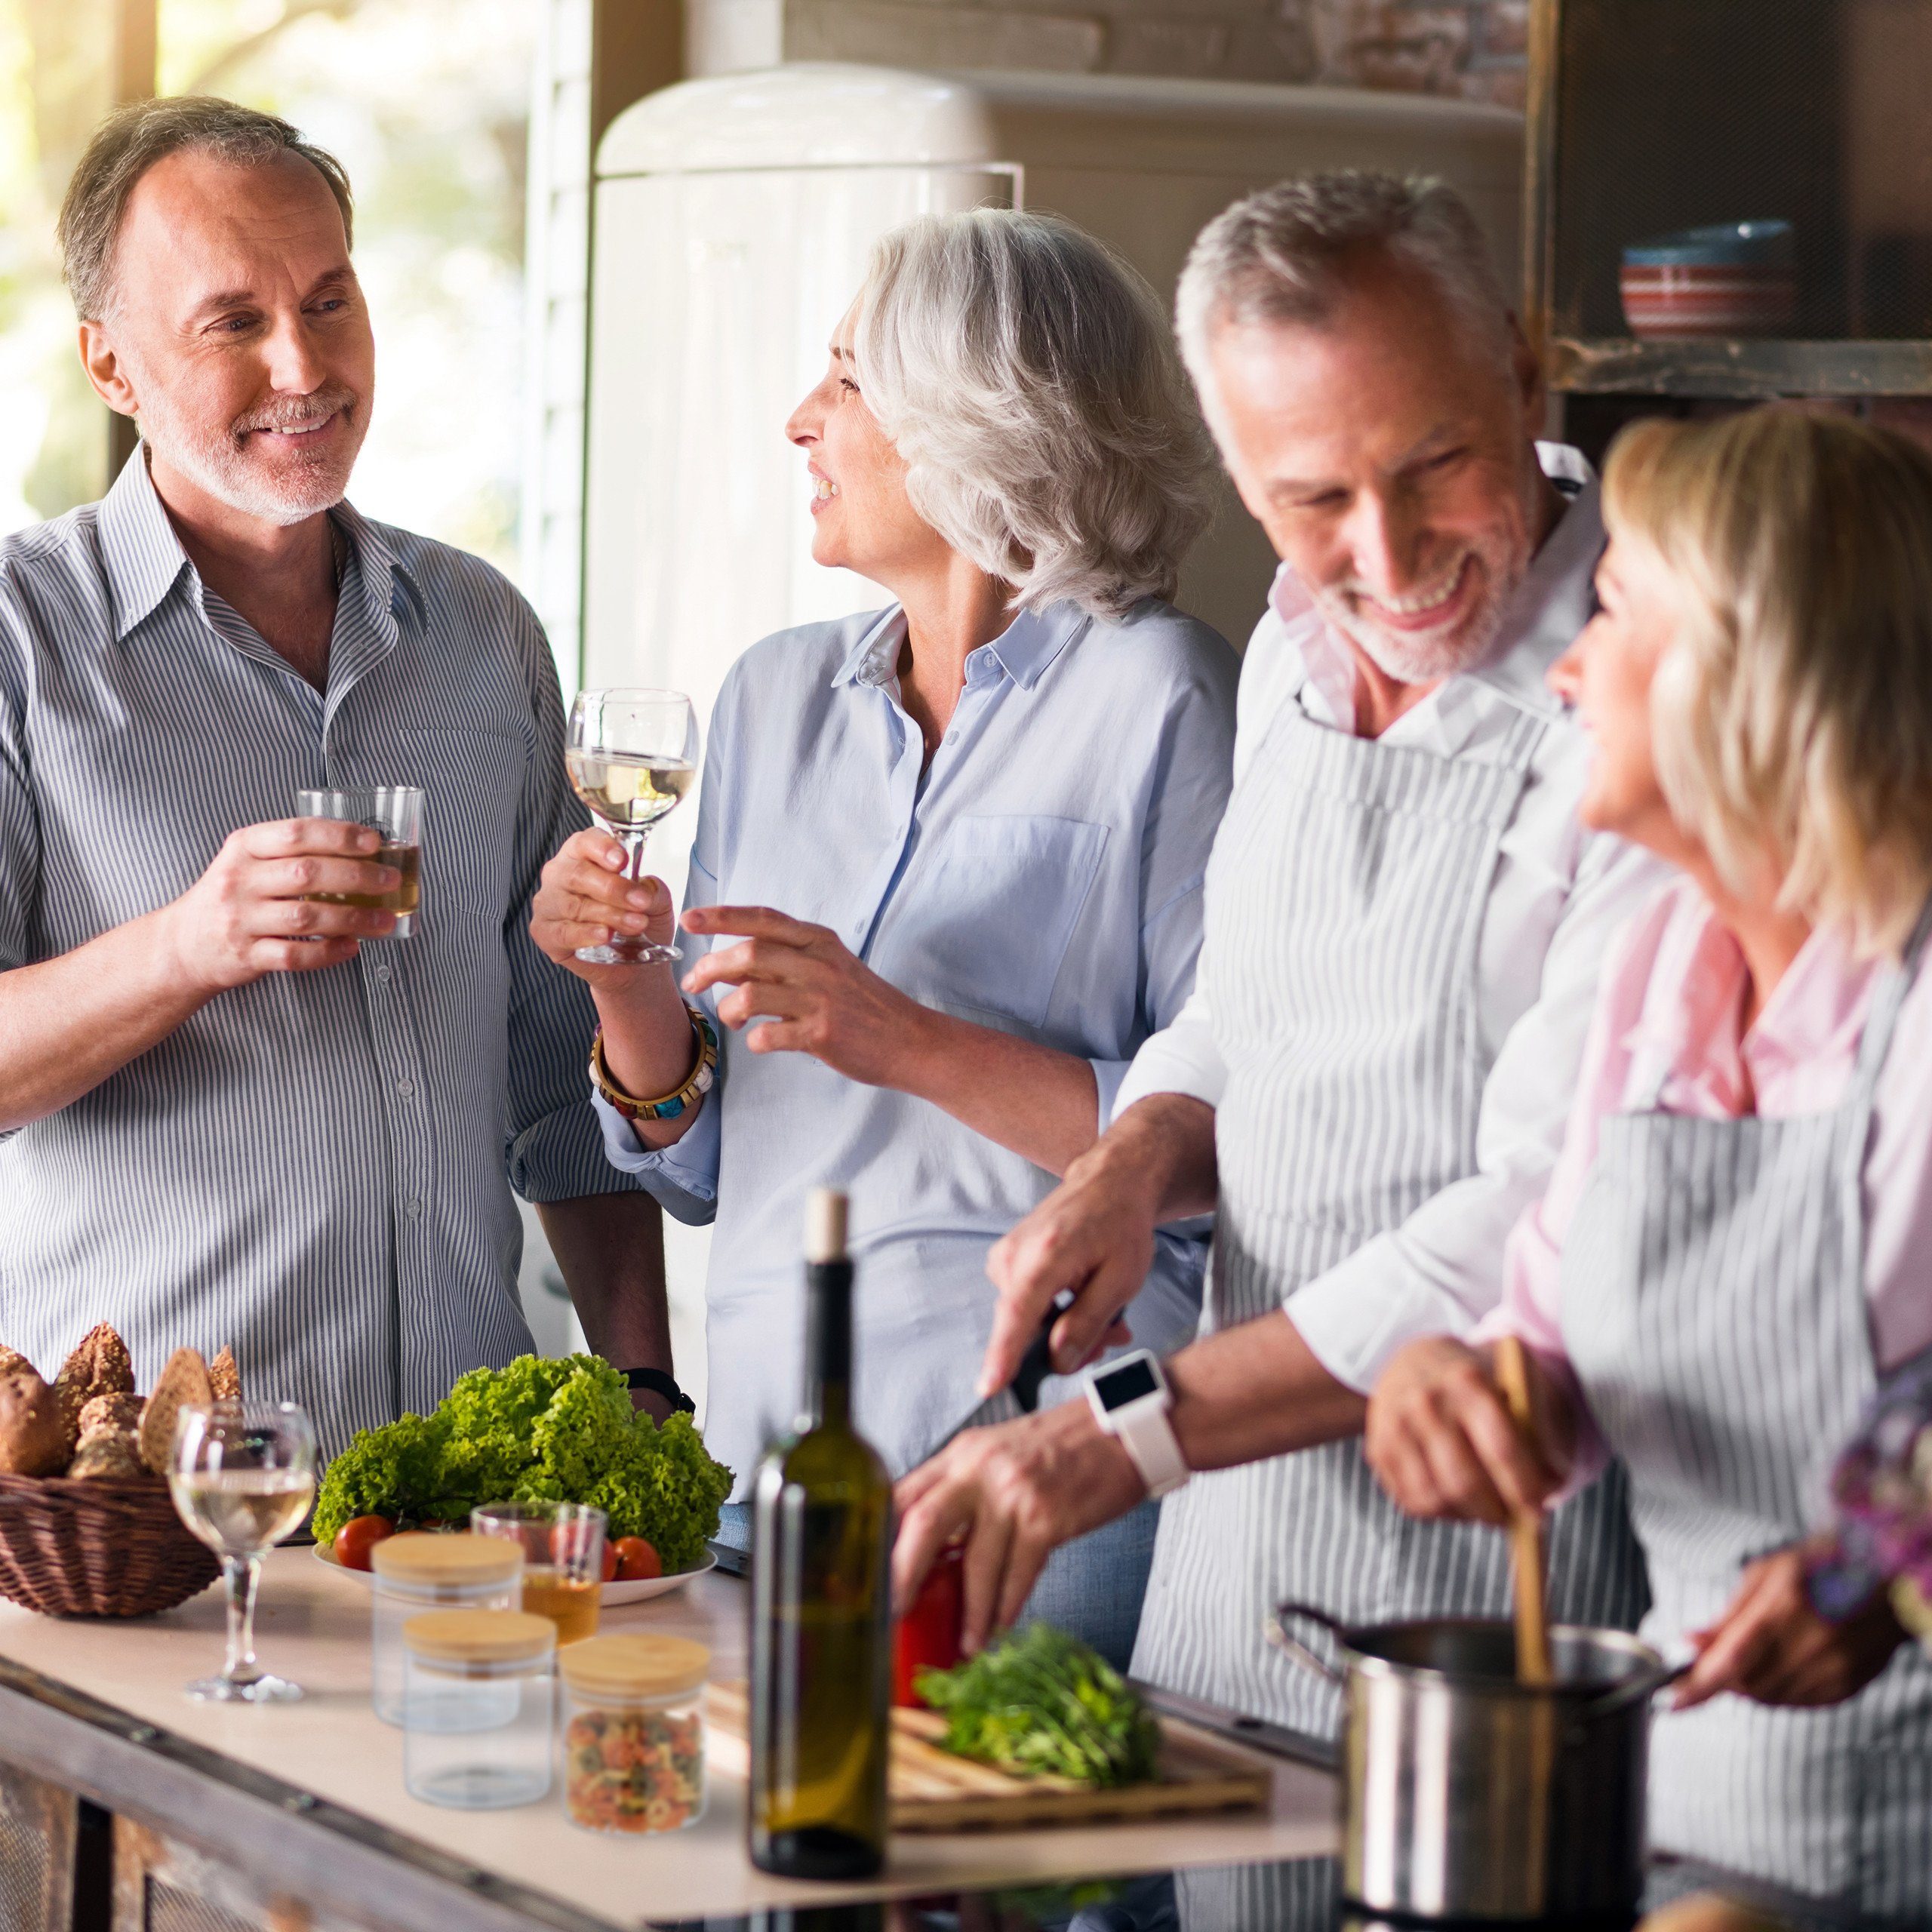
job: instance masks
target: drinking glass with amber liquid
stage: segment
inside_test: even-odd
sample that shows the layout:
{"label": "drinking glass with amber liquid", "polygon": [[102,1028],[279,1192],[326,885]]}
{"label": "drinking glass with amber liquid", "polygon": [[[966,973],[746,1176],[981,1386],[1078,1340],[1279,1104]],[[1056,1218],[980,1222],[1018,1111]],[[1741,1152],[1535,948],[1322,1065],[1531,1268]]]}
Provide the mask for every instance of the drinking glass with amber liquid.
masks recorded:
{"label": "drinking glass with amber liquid", "polygon": [[[625,852],[624,878],[633,881],[640,877],[643,851],[649,829],[678,804],[696,783],[699,734],[691,700],[678,692],[638,688],[610,688],[582,691],[575,700],[569,724],[565,763],[572,787],[601,829],[619,840]],[[577,957],[589,963],[626,964],[675,961],[682,956],[678,949],[619,932],[605,944],[579,949]]]}
{"label": "drinking glass with amber liquid", "polygon": [[521,1610],[549,1619],[556,1626],[559,1647],[593,1636],[598,1626],[605,1546],[606,1517],[601,1509],[574,1503],[535,1501],[490,1504],[472,1509],[469,1527],[475,1534],[515,1540],[524,1552]]}
{"label": "drinking glass with amber liquid", "polygon": [[295,817],[357,823],[377,833],[381,842],[368,862],[393,868],[399,875],[399,884],[386,891],[371,894],[315,893],[308,896],[319,903],[391,912],[396,915],[393,938],[410,937],[420,904],[421,830],[425,794],[416,787],[381,786],[337,789],[302,789],[297,793]]}

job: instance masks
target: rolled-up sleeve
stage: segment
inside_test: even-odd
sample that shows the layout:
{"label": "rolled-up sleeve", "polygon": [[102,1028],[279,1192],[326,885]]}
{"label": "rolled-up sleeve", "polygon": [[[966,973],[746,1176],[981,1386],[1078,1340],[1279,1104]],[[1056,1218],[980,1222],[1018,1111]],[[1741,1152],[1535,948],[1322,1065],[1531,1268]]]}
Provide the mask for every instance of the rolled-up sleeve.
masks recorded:
{"label": "rolled-up sleeve", "polygon": [[1285,1309],[1313,1353],[1335,1379],[1365,1395],[1395,1353],[1410,1340],[1431,1334],[1466,1335],[1502,1298],[1506,1247],[1520,1219],[1545,1191],[1557,1161],[1590,1028],[1601,971],[1622,928],[1656,892],[1660,865],[1641,849],[1599,836],[1589,840],[1578,863],[1576,884],[1547,949],[1538,996],[1505,1036],[1484,1085],[1478,1121],[1475,1171],[1432,1197],[1396,1228],[1371,1240],[1291,1296]]}
{"label": "rolled-up sleeve", "polygon": [[590,821],[568,785],[565,761],[565,728],[560,691],[552,660],[534,613],[518,598],[512,616],[529,688],[534,733],[519,809],[512,894],[502,933],[512,982],[508,1015],[509,1100],[506,1165],[510,1185],[526,1199],[537,1204],[638,1189],[638,1180],[611,1164],[586,1087],[587,1058],[597,1020],[593,1003],[583,983],[542,955],[529,934],[531,908],[544,864],[565,841]]}

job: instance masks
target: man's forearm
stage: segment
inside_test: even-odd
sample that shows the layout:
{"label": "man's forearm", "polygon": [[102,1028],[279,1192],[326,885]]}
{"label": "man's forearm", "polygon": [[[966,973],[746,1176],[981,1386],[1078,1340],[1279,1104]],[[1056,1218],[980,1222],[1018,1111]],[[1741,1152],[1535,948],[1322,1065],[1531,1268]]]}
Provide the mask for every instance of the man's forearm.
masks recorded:
{"label": "man's forearm", "polygon": [[212,996],[181,972],[170,942],[165,911],[134,919],[58,958],[0,973],[0,1131],[14,1131],[59,1112],[171,1035]]}
{"label": "man's forearm", "polygon": [[538,1214],[592,1350],[620,1367],[647,1367],[670,1371],[672,1365],[664,1266],[661,1213],[655,1201],[647,1194],[624,1191],[538,1205]]}
{"label": "man's forearm", "polygon": [[1214,1109],[1203,1101],[1177,1093],[1149,1095],[1132,1105],[1067,1171],[1069,1182],[1103,1174],[1128,1183],[1139,1197],[1152,1202],[1158,1223],[1212,1212],[1218,1202]]}
{"label": "man's forearm", "polygon": [[1361,1433],[1367,1400],[1327,1373],[1287,1315],[1277,1310],[1215,1334],[1179,1352],[1164,1364],[1174,1402],[1170,1418],[1188,1466],[1195,1470],[1215,1469],[1282,1454]]}

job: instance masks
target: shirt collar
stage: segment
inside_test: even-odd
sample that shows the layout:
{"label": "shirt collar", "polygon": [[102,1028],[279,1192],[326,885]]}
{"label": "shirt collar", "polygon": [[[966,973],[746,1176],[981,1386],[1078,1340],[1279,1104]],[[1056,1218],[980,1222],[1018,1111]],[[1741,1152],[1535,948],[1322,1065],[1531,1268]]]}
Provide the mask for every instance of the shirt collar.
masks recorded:
{"label": "shirt collar", "polygon": [[[1594,572],[1605,544],[1596,475],[1582,453],[1567,445],[1540,441],[1535,448],[1542,469],[1569,500],[1567,511],[1531,560],[1530,568],[1506,608],[1494,645],[1485,663],[1462,676],[1487,688],[1520,709],[1552,716],[1563,708],[1545,681],[1548,667],[1578,635],[1593,611]],[[1355,717],[1355,663],[1346,645],[1323,617],[1291,566],[1284,561],[1276,571],[1268,598],[1299,655],[1305,675],[1334,720],[1345,724]]]}
{"label": "shirt collar", "polygon": [[[199,580],[149,475],[145,442],[138,444],[103,502],[99,521],[104,568],[113,613],[115,641],[118,644],[158,608],[185,573],[198,586]],[[348,546],[350,566],[343,574],[345,592],[355,580],[371,616],[379,622],[392,617],[397,600],[408,598],[420,612],[420,591],[406,567],[374,527],[345,500],[328,513]]]}
{"label": "shirt collar", "polygon": [[[1001,635],[968,654],[964,667],[968,684],[982,681],[994,665],[1020,688],[1030,691],[1063,650],[1092,622],[1088,614],[1071,601],[1060,600],[1038,610],[1022,610]],[[861,683],[884,688],[896,681],[899,655],[907,632],[903,608],[895,604],[866,629],[832,678],[834,687]]]}
{"label": "shirt collar", "polygon": [[99,518],[103,568],[113,612],[115,641],[120,642],[158,607],[190,565],[148,474],[145,444],[138,444],[104,499]]}
{"label": "shirt collar", "polygon": [[1717,1114],[1740,1114],[1749,1094],[1761,1094],[1800,1069],[1846,1072],[1854,1063],[1882,961],[1857,959],[1841,927],[1823,924],[1812,931],[1747,1032],[1742,1025],[1746,966],[1741,950],[1700,892],[1687,887],[1658,949],[1643,1008],[1623,1039],[1634,1064],[1663,1070],[1669,1089],[1700,1097]]}

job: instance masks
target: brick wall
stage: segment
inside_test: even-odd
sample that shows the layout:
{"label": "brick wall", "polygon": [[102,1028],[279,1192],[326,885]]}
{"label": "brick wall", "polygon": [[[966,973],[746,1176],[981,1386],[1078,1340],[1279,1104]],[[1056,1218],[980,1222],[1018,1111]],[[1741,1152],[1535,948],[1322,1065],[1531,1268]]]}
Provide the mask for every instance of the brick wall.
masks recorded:
{"label": "brick wall", "polygon": [[778,59],[860,60],[885,64],[1032,69],[1352,85],[1443,94],[1520,107],[1524,97],[1527,0],[688,0],[690,67],[698,73],[764,65]]}

